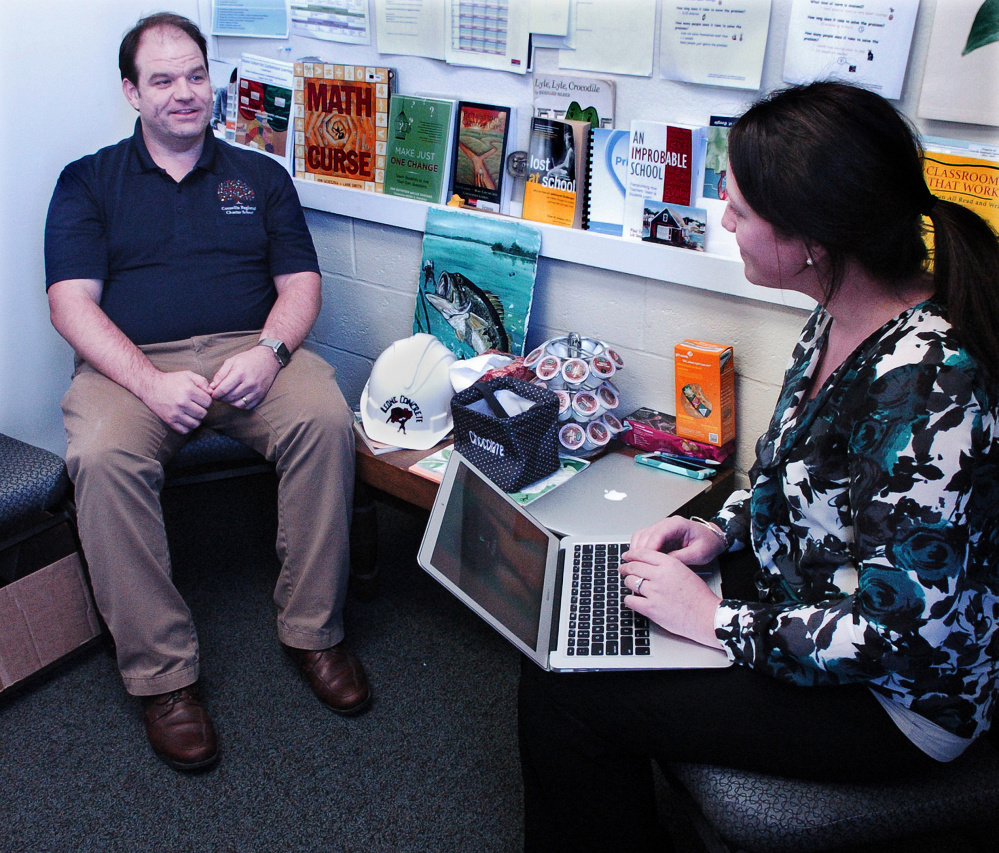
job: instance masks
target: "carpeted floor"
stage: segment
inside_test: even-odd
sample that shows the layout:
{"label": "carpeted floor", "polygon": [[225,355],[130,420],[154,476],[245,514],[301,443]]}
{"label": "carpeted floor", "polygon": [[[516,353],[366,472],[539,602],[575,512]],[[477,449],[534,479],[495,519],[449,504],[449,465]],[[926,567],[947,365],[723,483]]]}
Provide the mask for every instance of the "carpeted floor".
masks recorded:
{"label": "carpeted floor", "polygon": [[521,846],[521,790],[516,750],[515,707],[517,653],[417,568],[414,558],[424,519],[383,507],[382,594],[369,604],[350,599],[346,613],[348,640],[365,663],[376,697],[368,713],[342,720],[319,704],[276,643],[270,597],[278,565],[273,555],[273,490],[268,480],[247,479],[173,490],[166,499],[177,582],[192,607],[201,640],[203,693],[219,732],[223,757],[215,770],[196,776],[179,775],[161,763],[146,744],[138,702],[125,694],[112,659],[98,648],[0,705],[0,753],[2,764],[0,849],[14,851],[162,850],[513,851]]}

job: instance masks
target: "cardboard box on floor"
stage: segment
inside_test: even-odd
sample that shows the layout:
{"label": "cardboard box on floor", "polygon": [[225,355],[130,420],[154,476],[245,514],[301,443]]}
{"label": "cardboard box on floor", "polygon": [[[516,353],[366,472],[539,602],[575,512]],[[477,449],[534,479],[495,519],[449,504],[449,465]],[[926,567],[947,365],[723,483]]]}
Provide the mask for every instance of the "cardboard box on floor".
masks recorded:
{"label": "cardboard box on floor", "polygon": [[67,522],[63,522],[3,551],[0,558],[0,621],[0,695],[88,644],[100,635],[101,627],[74,538]]}

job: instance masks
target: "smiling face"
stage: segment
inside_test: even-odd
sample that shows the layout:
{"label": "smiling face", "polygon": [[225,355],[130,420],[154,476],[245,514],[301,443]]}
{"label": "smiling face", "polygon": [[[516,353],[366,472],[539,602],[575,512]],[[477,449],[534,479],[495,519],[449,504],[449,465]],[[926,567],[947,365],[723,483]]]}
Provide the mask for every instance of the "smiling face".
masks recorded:
{"label": "smiling face", "polygon": [[135,56],[138,85],[134,85],[127,79],[122,81],[124,93],[129,102],[139,113],[146,145],[163,147],[174,151],[187,150],[201,144],[211,115],[213,93],[204,58],[197,44],[178,28],[164,26],[148,30],[143,35]]}
{"label": "smiling face", "polygon": [[802,239],[785,236],[750,207],[740,192],[735,174],[729,169],[727,176],[728,201],[721,221],[724,228],[734,234],[745,266],[745,276],[751,283],[770,288],[782,288],[796,290],[817,298],[817,283],[814,267],[806,264],[809,256]]}

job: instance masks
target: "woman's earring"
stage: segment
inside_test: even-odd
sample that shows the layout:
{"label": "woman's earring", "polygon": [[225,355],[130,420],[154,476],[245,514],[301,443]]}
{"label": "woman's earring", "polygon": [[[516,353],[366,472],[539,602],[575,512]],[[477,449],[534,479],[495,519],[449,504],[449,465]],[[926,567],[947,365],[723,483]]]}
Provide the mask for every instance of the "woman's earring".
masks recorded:
{"label": "woman's earring", "polygon": [[806,257],[805,264],[808,268],[813,266],[813,261],[811,257]]}

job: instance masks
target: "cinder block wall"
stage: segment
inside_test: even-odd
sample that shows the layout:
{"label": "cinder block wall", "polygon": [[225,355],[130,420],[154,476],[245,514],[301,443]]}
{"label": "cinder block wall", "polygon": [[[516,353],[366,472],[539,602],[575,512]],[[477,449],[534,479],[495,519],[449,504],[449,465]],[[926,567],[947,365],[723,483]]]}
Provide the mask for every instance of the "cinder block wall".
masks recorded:
{"label": "cinder block wall", "polygon": [[[643,405],[674,414],[673,349],[675,342],[687,337],[733,344],[736,352],[738,446],[736,465],[742,476],[752,463],[755,441],[768,424],[791,349],[807,316],[807,311],[541,258],[528,333],[528,350],[547,339],[574,331],[603,340],[620,350],[627,367],[614,380],[622,395],[621,416]],[[356,408],[374,360],[390,343],[411,334],[422,251],[422,233],[308,209],[307,216],[323,269],[323,309],[308,345],[337,368],[340,385],[349,403]]]}

